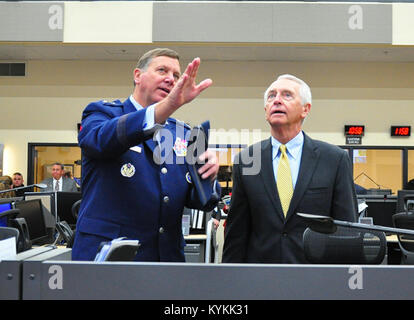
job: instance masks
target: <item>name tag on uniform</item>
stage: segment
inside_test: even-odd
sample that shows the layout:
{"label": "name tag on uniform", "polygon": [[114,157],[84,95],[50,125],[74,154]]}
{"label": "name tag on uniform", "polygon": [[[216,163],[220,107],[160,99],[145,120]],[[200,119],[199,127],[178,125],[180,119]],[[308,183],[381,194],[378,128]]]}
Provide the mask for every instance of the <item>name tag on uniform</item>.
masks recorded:
{"label": "name tag on uniform", "polygon": [[129,149],[138,153],[141,153],[142,149],[142,148],[138,146],[133,146],[135,147],[132,147]]}

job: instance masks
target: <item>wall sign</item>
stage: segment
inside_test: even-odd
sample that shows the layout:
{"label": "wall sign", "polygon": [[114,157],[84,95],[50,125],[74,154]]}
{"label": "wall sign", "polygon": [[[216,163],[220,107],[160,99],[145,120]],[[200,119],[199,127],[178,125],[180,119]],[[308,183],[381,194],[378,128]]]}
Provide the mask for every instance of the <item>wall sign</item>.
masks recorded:
{"label": "wall sign", "polygon": [[357,136],[347,135],[346,138],[346,144],[351,145],[360,145],[362,142],[362,138],[361,136]]}

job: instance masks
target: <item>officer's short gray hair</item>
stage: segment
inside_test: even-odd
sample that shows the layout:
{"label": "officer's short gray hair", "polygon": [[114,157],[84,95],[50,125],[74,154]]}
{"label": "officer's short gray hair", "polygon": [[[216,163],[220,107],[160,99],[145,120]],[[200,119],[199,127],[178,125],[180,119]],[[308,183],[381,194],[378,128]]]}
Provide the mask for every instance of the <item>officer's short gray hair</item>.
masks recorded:
{"label": "officer's short gray hair", "polygon": [[179,56],[177,52],[171,49],[165,48],[157,48],[147,52],[143,55],[142,55],[137,64],[136,68],[140,69],[145,71],[152,60],[153,58],[161,56],[164,56],[179,60]]}
{"label": "officer's short gray hair", "polygon": [[264,102],[266,105],[267,97],[268,93],[270,89],[274,84],[276,82],[281,79],[286,79],[291,80],[299,84],[300,85],[299,92],[301,99],[301,101],[303,105],[308,104],[306,103],[312,104],[312,99],[311,90],[307,83],[300,79],[295,76],[288,74],[283,74],[278,77],[267,89],[264,94]]}

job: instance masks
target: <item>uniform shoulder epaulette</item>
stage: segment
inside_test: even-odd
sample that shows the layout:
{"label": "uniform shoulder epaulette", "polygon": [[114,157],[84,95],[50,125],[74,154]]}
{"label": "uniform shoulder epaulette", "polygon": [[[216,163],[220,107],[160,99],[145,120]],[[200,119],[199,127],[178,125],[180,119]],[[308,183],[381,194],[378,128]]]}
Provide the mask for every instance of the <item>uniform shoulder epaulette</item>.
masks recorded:
{"label": "uniform shoulder epaulette", "polygon": [[102,100],[101,103],[107,106],[119,107],[123,105],[123,104],[120,100],[116,100],[112,101]]}

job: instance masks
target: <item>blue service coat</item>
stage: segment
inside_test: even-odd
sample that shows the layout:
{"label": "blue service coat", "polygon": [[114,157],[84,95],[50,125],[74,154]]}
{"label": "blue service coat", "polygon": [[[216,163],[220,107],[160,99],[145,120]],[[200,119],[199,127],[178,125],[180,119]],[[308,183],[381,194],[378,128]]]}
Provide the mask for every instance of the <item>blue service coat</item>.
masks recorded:
{"label": "blue service coat", "polygon": [[[209,211],[213,209],[217,203],[209,203],[206,207],[202,207],[192,182],[183,155],[173,150],[173,146],[164,148],[162,155],[166,163],[158,164],[157,142],[153,140],[154,130],[144,130],[145,109],[137,110],[128,98],[124,103],[118,100],[112,102],[100,101],[89,104],[83,112],[81,129],[78,138],[82,153],[82,201],[79,212],[72,254],[72,260],[93,260],[101,242],[120,237],[139,240],[141,244],[136,257],[136,261],[185,261],[181,219],[184,206]],[[169,130],[172,144],[182,139],[191,128],[182,122],[169,118],[163,130]]]}

